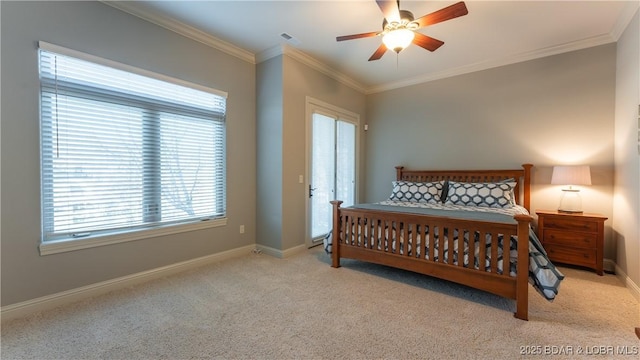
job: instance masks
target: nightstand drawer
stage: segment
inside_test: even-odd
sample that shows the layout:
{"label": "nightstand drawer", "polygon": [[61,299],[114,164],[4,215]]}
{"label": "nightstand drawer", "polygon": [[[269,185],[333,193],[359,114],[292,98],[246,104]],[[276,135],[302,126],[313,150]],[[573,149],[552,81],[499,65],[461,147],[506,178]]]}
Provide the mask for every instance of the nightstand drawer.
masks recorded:
{"label": "nightstand drawer", "polygon": [[603,275],[603,257],[604,223],[608,218],[599,214],[589,213],[564,213],[556,211],[538,210],[538,236],[551,261],[561,263],[583,266],[593,268],[599,275]]}
{"label": "nightstand drawer", "polygon": [[585,248],[591,248],[595,249],[597,245],[597,233],[591,233],[567,231],[563,231],[550,229],[545,229],[542,241],[546,247],[547,244],[555,244]]}
{"label": "nightstand drawer", "polygon": [[579,249],[566,247],[558,245],[545,245],[544,247],[551,261],[587,266],[596,266],[596,249],[588,250],[590,249]]}
{"label": "nightstand drawer", "polygon": [[544,224],[545,228],[550,228],[563,230],[567,230],[589,232],[598,233],[598,223],[595,221],[577,221],[573,219],[568,218],[566,219],[554,217],[550,217],[545,219],[545,223]]}

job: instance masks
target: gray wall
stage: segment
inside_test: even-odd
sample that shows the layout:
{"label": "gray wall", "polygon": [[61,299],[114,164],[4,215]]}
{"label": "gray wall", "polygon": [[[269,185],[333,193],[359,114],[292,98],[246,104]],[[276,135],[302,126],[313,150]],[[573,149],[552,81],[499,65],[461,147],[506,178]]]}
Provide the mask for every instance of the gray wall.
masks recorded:
{"label": "gray wall", "polygon": [[[305,138],[306,132],[305,103],[306,95],[360,115],[361,119],[365,117],[365,95],[354,90],[286,55],[283,57],[284,71],[283,93],[284,97],[284,111],[283,186],[286,190],[283,195],[283,248],[286,249],[304,243],[305,235],[305,206],[308,192],[304,185],[298,183],[298,176],[305,173]],[[359,173],[363,174],[365,159],[364,148],[365,142],[361,140],[360,162],[361,166]],[[361,175],[358,187],[364,187],[364,181]],[[361,136],[364,128],[360,126],[359,130]]]}
{"label": "gray wall", "polygon": [[[257,243],[281,250],[286,250],[304,244],[305,236],[307,189],[298,180],[300,175],[306,176],[305,142],[306,132],[305,104],[307,96],[358,114],[364,118],[366,96],[289,56],[285,50],[283,54],[258,64],[258,139],[258,222],[260,231],[257,239]],[[360,174],[364,173],[364,141],[361,141],[360,162]],[[271,127],[268,131],[262,132],[263,127]],[[364,181],[360,181],[359,185],[364,188]],[[273,214],[281,214],[280,220]]]}
{"label": "gray wall", "polygon": [[614,216],[613,224],[617,250],[617,264],[637,286],[640,286],[640,158],[639,130],[640,82],[640,27],[639,12],[637,12],[618,42],[617,55],[615,133],[615,177]]}
{"label": "gray wall", "polygon": [[277,249],[282,249],[283,181],[283,84],[283,74],[282,57],[277,57],[259,63],[256,70],[257,102],[257,192],[257,226],[259,230],[256,239],[258,244]]}
{"label": "gray wall", "polygon": [[[616,48],[615,43],[592,48],[477,72],[394,90],[368,95],[367,100],[367,115],[369,126],[367,134],[367,183],[366,202],[378,201],[389,196],[395,165],[404,165],[410,168],[457,169],[517,168],[524,162],[534,163],[532,209],[557,209],[562,187],[549,185],[552,166],[558,164],[591,164],[593,186],[582,188],[583,207],[586,212],[597,212],[612,218],[613,172],[613,148]],[[611,220],[607,220],[606,258],[615,259],[616,255],[611,240]]]}
{"label": "gray wall", "polygon": [[[556,208],[560,193],[559,187],[549,185],[552,165],[562,163],[592,164],[594,185],[583,189],[584,209],[612,217],[615,201],[616,221],[608,220],[606,257],[616,260],[636,284],[640,284],[638,238],[639,204],[632,200],[627,203],[631,211],[619,207],[621,199],[640,199],[637,156],[633,137],[637,129],[636,118],[619,111],[640,102],[638,84],[620,85],[629,77],[638,79],[638,14],[619,42],[616,81],[616,46],[612,44],[365,96],[284,54],[256,66],[97,2],[1,2],[2,95],[1,172],[2,252],[1,258],[2,306],[255,243],[283,250],[303,244],[306,191],[297,176],[305,173],[305,96],[310,96],[361,115],[361,124],[368,123],[371,129],[365,133],[361,126],[360,179],[361,201],[377,201],[388,196],[396,164],[417,168],[512,168],[529,161],[535,164],[533,208]],[[39,39],[228,92],[227,156],[228,226],[40,257],[37,249],[40,233],[38,90],[36,44]],[[244,224],[247,232],[240,236],[238,226]],[[614,164],[616,171],[615,200],[613,178]]]}
{"label": "gray wall", "polygon": [[[1,274],[2,306],[223,251],[255,243],[256,142],[255,137],[255,66],[226,54],[98,2],[11,2],[1,1],[1,19],[2,83],[1,194],[2,231]],[[40,40],[63,46],[166,75],[228,92],[227,145],[228,222],[227,226],[40,257],[38,250],[40,234],[39,137],[37,43]],[[240,224],[246,225],[246,234],[239,235]]]}

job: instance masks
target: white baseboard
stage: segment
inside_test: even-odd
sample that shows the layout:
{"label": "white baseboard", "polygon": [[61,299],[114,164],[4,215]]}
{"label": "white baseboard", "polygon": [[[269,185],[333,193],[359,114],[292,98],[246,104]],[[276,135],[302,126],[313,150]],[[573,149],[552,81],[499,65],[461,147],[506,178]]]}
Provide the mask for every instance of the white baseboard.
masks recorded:
{"label": "white baseboard", "polygon": [[615,274],[620,280],[627,288],[638,302],[640,302],[640,287],[627,275],[625,271],[616,264],[614,262],[615,270]]}
{"label": "white baseboard", "polygon": [[[208,264],[245,255],[256,249],[265,254],[279,258],[286,258],[305,251],[307,247],[303,244],[283,251],[263,245],[250,245],[162,267],[77,288],[2,307],[0,311],[1,322],[25,316],[32,313],[49,309],[65,304],[95,296],[126,287],[191,269]],[[605,268],[609,269],[614,268],[616,274],[636,299],[640,302],[640,289],[615,262],[605,259]]]}
{"label": "white baseboard", "polygon": [[265,254],[278,258],[286,258],[302,252],[308,248],[303,244],[298,246],[284,250],[280,250],[270,247],[262,245],[256,245],[256,249]]}
{"label": "white baseboard", "polygon": [[2,322],[24,316],[32,313],[49,309],[65,304],[87,298],[103,294],[108,292],[187,270],[208,264],[249,254],[256,247],[253,245],[246,246],[198,258],[165,266],[158,268],[105,281],[57,293],[2,307],[0,310],[0,317]]}

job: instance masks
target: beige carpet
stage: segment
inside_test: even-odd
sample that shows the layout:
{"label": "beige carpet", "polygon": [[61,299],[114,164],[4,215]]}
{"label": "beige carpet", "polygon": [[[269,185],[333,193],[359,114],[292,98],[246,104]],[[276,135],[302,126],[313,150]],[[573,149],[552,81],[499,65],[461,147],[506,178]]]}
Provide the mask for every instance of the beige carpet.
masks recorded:
{"label": "beige carpet", "polygon": [[[343,268],[336,269],[329,267],[329,258],[319,247],[287,259],[277,259],[266,255],[252,254],[118,291],[3,324],[1,338],[2,359],[401,359],[459,358],[464,359],[509,359],[540,356],[520,356],[525,352],[570,353],[553,358],[616,358],[637,359],[640,343],[633,331],[640,322],[640,306],[614,275],[597,276],[594,272],[562,268],[567,277],[561,287],[559,297],[551,304],[530,288],[530,321],[521,321],[511,316],[515,306],[512,301],[451,283],[413,273],[344,259]],[[635,355],[620,355],[622,350]]]}

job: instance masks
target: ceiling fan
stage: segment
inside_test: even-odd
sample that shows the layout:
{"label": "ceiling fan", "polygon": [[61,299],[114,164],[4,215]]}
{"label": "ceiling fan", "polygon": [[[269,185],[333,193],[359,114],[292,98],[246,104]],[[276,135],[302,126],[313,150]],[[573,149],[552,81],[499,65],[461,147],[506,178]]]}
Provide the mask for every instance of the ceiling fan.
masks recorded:
{"label": "ceiling fan", "polygon": [[415,31],[421,28],[468,14],[467,6],[462,1],[416,19],[410,11],[399,9],[399,0],[375,0],[384,15],[381,32],[371,32],[341,36],[337,36],[336,41],[342,41],[377,36],[382,35],[382,43],[367,61],[379,60],[389,48],[398,53],[408,46],[413,43],[429,51],[434,51],[445,43]]}

